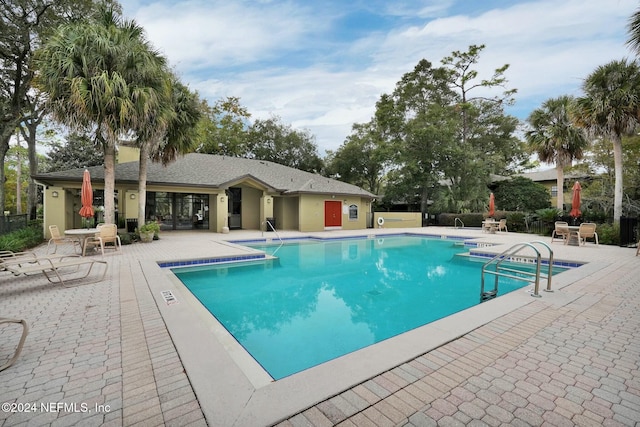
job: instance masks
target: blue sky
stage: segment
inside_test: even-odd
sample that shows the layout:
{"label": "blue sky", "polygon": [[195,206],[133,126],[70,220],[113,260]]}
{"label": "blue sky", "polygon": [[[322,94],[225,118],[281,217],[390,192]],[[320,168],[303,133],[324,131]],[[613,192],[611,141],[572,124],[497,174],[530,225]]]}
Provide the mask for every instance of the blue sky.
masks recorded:
{"label": "blue sky", "polygon": [[638,0],[433,0],[429,1],[409,0],[388,1],[380,0],[121,0],[126,18],[134,19],[145,28],[149,39],[167,58],[182,80],[212,104],[221,97],[236,96],[255,118],[265,119],[274,115],[296,128],[309,130],[315,136],[321,156],[341,146],[354,123],[369,122],[380,94],[391,92],[404,73],[410,72],[422,57],[437,65],[443,57],[454,51],[464,51],[473,44],[486,46],[477,65],[481,77],[489,78],[496,67],[511,64],[506,74],[510,87],[518,90],[515,105],[507,111],[523,120],[546,99],[564,94],[579,95],[583,79],[598,66],[615,59],[634,56],[625,45],[627,20],[640,6]]}

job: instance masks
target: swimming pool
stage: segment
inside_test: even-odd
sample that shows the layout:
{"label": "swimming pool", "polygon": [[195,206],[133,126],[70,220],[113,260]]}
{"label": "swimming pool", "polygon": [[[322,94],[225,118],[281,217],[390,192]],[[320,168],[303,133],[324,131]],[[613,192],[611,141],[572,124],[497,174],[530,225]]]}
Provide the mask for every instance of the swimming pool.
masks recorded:
{"label": "swimming pool", "polygon": [[[278,259],[243,264],[173,269],[177,277],[274,379],[279,379],[426,324],[477,304],[479,300],[481,263],[457,255],[469,250],[453,241],[413,236],[386,237],[288,243],[276,250]],[[526,282],[500,279],[500,295],[525,286]],[[272,254],[278,246],[254,246]]]}

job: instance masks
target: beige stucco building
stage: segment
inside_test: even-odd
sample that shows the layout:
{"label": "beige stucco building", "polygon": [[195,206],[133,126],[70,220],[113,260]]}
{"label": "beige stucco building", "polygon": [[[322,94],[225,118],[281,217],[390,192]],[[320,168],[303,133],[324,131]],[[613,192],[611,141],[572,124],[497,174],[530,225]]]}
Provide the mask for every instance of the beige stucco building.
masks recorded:
{"label": "beige stucco building", "polygon": [[[148,167],[145,211],[146,221],[156,220],[164,230],[197,229],[219,233],[235,229],[268,230],[267,220],[275,224],[276,229],[295,230],[306,232],[333,229],[364,229],[372,226],[371,204],[376,196],[354,185],[266,161],[214,155],[191,153],[166,166],[149,162]],[[84,225],[79,215],[81,182],[84,168],[36,175],[34,179],[44,187],[44,230],[48,233],[48,226],[54,224],[61,229],[79,228]],[[136,151],[121,147],[115,173],[115,179],[117,216],[120,227],[135,226],[138,213],[138,164]],[[95,220],[100,221],[104,182],[103,166],[89,167],[94,191],[94,207],[98,210]]]}

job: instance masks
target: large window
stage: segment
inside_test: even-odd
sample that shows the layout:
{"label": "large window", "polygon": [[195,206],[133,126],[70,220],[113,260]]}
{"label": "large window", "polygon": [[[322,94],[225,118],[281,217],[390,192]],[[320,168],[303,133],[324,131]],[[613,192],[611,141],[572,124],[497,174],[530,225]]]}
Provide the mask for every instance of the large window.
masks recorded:
{"label": "large window", "polygon": [[164,192],[147,192],[146,215],[146,221],[156,220],[160,225],[161,229],[168,230],[191,229],[209,229],[209,213],[208,204],[209,196],[205,194],[173,193]]}

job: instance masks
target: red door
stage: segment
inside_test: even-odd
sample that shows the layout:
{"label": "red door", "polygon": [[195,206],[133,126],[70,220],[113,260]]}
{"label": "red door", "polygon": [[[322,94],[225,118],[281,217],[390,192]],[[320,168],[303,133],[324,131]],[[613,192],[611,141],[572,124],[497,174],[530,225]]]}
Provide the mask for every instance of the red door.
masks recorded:
{"label": "red door", "polygon": [[341,227],[342,223],[342,201],[325,201],[325,227]]}

